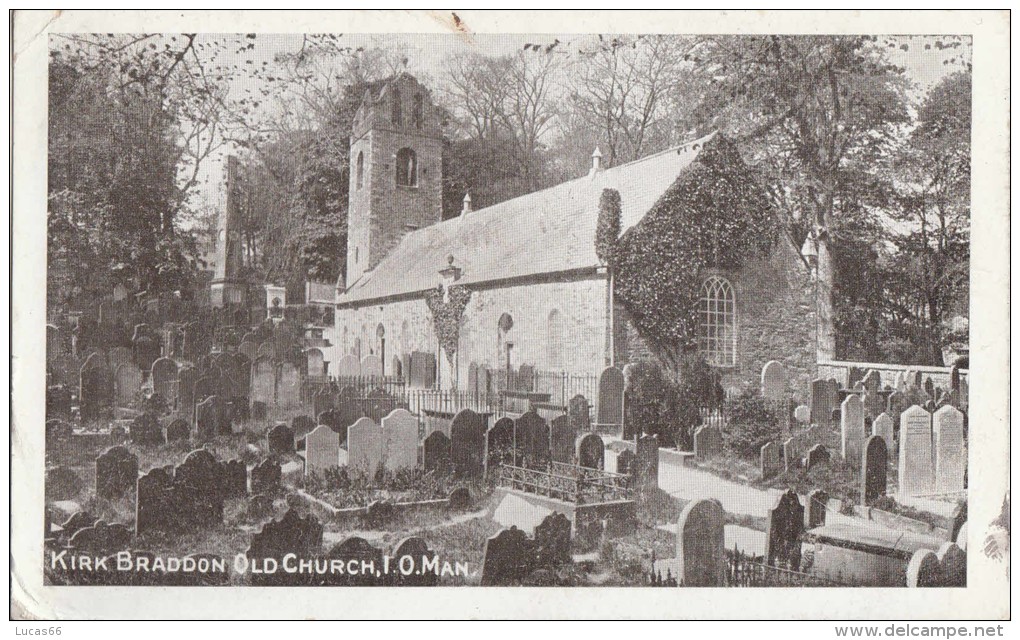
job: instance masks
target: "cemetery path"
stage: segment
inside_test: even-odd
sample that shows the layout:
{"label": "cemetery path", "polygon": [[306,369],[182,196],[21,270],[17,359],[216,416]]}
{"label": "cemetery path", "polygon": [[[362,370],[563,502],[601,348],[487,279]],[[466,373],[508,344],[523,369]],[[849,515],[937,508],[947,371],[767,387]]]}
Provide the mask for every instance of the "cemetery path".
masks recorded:
{"label": "cemetery path", "polygon": [[705,498],[714,498],[720,501],[725,511],[734,515],[747,515],[755,517],[766,517],[783,491],[776,489],[759,489],[725,479],[703,470],[678,464],[660,455],[659,474],[659,485],[661,489],[674,496],[686,500]]}

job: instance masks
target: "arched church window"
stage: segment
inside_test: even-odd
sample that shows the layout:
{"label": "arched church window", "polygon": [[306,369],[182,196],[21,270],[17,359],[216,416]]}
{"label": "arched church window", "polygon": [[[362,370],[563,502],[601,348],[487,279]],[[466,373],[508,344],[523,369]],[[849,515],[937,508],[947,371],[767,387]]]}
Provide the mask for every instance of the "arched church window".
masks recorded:
{"label": "arched church window", "polygon": [[364,159],[363,152],[359,151],[356,162],[356,189],[359,190],[363,187]]}
{"label": "arched church window", "polygon": [[391,118],[392,124],[399,126],[402,124],[402,111],[401,96],[399,90],[394,85],[392,88],[392,103]]}
{"label": "arched church window", "polygon": [[415,129],[423,129],[423,99],[421,93],[415,93],[413,101],[413,108],[412,117]]}
{"label": "arched church window", "polygon": [[553,309],[549,314],[547,321],[547,353],[548,367],[553,370],[558,370],[563,368],[563,326],[562,315],[558,309]]}
{"label": "arched church window", "polygon": [[411,149],[406,147],[401,149],[397,152],[396,163],[396,183],[400,186],[404,186],[413,187],[417,185],[417,164],[415,152]]}
{"label": "arched church window", "polygon": [[734,366],[736,362],[736,325],[735,294],[732,286],[726,279],[716,276],[711,276],[704,282],[699,303],[699,327],[698,342],[699,348],[708,363],[717,366]]}

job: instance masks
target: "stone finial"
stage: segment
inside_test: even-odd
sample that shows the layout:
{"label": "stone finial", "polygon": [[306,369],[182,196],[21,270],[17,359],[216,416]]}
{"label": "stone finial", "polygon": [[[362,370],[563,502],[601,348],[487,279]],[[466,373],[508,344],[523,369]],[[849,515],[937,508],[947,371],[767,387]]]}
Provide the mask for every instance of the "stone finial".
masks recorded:
{"label": "stone finial", "polygon": [[592,175],[602,170],[602,155],[600,150],[596,145],[596,147],[592,154],[592,160],[591,173]]}
{"label": "stone finial", "polygon": [[463,204],[461,215],[463,215],[472,212],[472,201],[469,191],[464,195]]}

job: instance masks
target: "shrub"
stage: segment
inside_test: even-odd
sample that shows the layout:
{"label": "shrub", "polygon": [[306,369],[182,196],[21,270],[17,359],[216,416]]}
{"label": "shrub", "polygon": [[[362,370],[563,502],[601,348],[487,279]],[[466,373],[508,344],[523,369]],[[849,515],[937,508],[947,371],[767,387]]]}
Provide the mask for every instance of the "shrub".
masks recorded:
{"label": "shrub", "polygon": [[778,441],[782,434],[780,418],[761,396],[753,391],[746,391],[736,397],[726,400],[725,407],[727,422],[723,435],[727,447],[735,454],[745,459],[757,459],[762,446],[769,442]]}
{"label": "shrub", "polygon": [[657,435],[661,446],[675,446],[686,449],[691,448],[693,428],[701,424],[700,409],[719,407],[722,396],[722,388],[714,371],[699,356],[691,355],[682,360],[679,383],[670,378],[656,362],[641,361],[634,364],[631,370],[627,388],[626,407],[628,424],[640,429],[645,433]]}

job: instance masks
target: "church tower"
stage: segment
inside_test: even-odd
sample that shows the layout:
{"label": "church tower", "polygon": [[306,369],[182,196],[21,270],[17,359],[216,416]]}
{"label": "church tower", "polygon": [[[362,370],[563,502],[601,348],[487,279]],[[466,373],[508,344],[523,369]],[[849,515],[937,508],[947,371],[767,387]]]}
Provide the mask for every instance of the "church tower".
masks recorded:
{"label": "church tower", "polygon": [[442,139],[437,110],[430,100],[428,90],[409,74],[402,73],[387,82],[377,94],[369,90],[355,116],[351,138],[346,283],[348,288],[379,263],[396,245],[406,233],[442,221]]}

